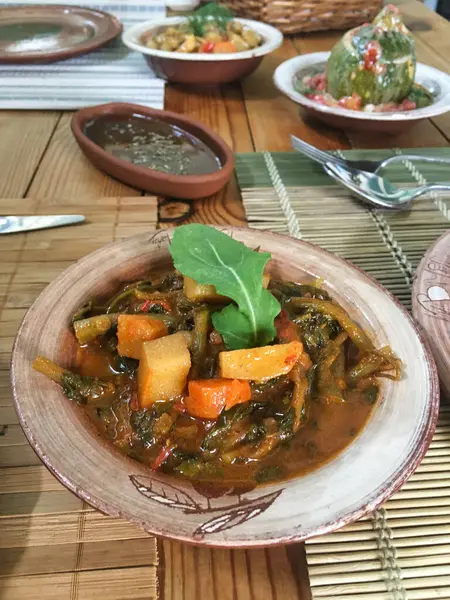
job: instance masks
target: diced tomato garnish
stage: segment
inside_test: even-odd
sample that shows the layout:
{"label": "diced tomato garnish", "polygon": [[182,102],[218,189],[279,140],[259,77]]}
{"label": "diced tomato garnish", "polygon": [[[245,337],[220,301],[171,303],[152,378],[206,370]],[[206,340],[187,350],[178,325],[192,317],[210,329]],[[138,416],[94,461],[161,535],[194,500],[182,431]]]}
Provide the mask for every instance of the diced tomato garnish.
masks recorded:
{"label": "diced tomato garnish", "polygon": [[318,91],[324,91],[326,88],[327,82],[325,73],[320,73],[311,77],[309,82],[309,86],[315,90]]}
{"label": "diced tomato garnish", "polygon": [[307,94],[306,96],[310,99],[318,103],[324,105],[328,105],[324,96],[320,94]]}
{"label": "diced tomato garnish", "polygon": [[172,442],[168,442],[161,450],[160,452],[153,462],[150,467],[153,470],[157,470],[167,459],[172,453],[175,447],[175,446]]}
{"label": "diced tomato garnish", "polygon": [[364,68],[367,70],[372,70],[375,65],[377,64],[381,55],[381,47],[378,41],[373,40],[367,43],[366,52],[364,58]]}
{"label": "diced tomato garnish", "polygon": [[361,106],[361,98],[360,96],[356,94],[352,94],[352,96],[348,96],[344,97],[339,100],[339,105],[344,108],[351,110],[359,110]]}
{"label": "diced tomato garnish", "polygon": [[399,11],[398,7],[392,4],[388,4],[387,6],[386,4],[385,10],[389,10],[389,11],[394,13],[397,14],[399,13]]}
{"label": "diced tomato garnish", "polygon": [[210,343],[215,344],[221,344],[223,341],[222,337],[218,331],[214,329],[210,332],[209,339]]}
{"label": "diced tomato garnish", "polygon": [[176,411],[180,413],[184,413],[188,410],[187,409],[183,401],[181,400],[174,402],[173,409]]}
{"label": "diced tomato garnish", "polygon": [[134,391],[131,396],[129,405],[131,410],[134,411],[135,411],[139,410],[139,406],[137,394]]}
{"label": "diced tomato garnish", "polygon": [[290,365],[295,363],[297,360],[297,356],[295,355],[291,355],[287,357],[286,357],[285,361],[284,361],[286,365]]}
{"label": "diced tomato garnish", "polygon": [[161,306],[165,312],[171,312],[171,307],[170,303],[166,300],[162,299],[149,299],[144,302],[141,307],[141,311],[144,312],[148,312],[151,308],[153,306]]}
{"label": "diced tomato garnish", "polygon": [[416,103],[406,98],[402,102],[399,106],[399,110],[407,111],[408,110],[412,110],[416,109]]}
{"label": "diced tomato garnish", "polygon": [[201,45],[200,52],[209,53],[213,52],[214,48],[214,43],[210,41],[206,41],[202,46]]}

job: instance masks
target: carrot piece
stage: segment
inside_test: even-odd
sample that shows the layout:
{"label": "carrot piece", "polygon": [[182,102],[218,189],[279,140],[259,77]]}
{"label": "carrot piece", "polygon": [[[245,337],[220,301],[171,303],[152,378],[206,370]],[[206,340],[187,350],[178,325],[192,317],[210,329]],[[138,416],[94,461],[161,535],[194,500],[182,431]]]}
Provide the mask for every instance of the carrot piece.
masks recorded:
{"label": "carrot piece", "polygon": [[223,42],[219,42],[214,46],[213,53],[233,53],[237,52],[237,48],[236,47],[232,42],[228,41],[221,41]]}
{"label": "carrot piece", "polygon": [[223,409],[228,409],[236,404],[249,401],[251,397],[251,389],[248,381],[242,381],[235,379],[207,379],[203,380],[191,380],[188,385],[189,395],[185,400],[185,405],[188,413],[192,416],[205,419],[215,419],[219,416]]}
{"label": "carrot piece", "polygon": [[117,331],[118,343],[118,354],[140,360],[142,343],[148,341],[159,338],[168,334],[167,326],[160,320],[154,319],[149,315],[129,314],[121,314],[118,319],[118,327]]}

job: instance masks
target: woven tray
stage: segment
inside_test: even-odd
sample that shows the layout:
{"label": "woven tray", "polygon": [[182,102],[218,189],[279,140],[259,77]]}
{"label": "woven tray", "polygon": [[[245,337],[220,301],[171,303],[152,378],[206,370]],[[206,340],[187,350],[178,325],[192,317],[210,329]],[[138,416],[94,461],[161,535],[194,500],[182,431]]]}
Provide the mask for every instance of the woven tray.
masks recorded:
{"label": "woven tray", "polygon": [[291,34],[324,30],[341,29],[349,29],[372,19],[379,11],[382,5],[382,0],[367,2],[363,0],[227,0],[225,3],[236,15],[265,22],[274,26],[284,33]]}
{"label": "woven tray", "polygon": [[[379,280],[410,309],[411,303],[411,285],[414,271],[426,250],[449,226],[450,194],[443,196],[432,195],[415,201],[410,211],[396,212],[370,210],[351,198],[346,190],[333,184],[320,167],[300,155],[292,153],[239,154],[236,169],[250,226],[282,232],[315,243],[350,260]],[[313,600],[435,600],[450,597],[450,407],[444,405],[431,447],[418,470],[402,489],[381,509],[371,516],[332,534],[313,539],[306,544],[306,550]],[[447,169],[422,168],[406,163],[392,168],[389,173],[394,181],[415,184],[449,179]],[[345,152],[346,156],[380,158],[396,151],[369,151]],[[450,149],[420,149],[420,153],[450,157]],[[403,153],[415,153],[419,151],[403,149]]]}

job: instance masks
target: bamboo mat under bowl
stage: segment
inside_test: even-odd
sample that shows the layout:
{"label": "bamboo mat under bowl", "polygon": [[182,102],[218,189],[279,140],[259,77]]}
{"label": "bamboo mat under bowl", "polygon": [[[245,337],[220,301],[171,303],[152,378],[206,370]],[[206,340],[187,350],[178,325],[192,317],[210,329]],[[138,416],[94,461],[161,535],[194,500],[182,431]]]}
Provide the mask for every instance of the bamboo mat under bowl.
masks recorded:
{"label": "bamboo mat under bowl", "polygon": [[[156,199],[138,196],[125,198],[33,199],[0,199],[0,214],[83,213],[89,220],[84,225],[0,237],[0,600],[150,600],[158,598],[157,582],[158,552],[155,539],[125,521],[101,515],[64,488],[42,464],[25,439],[13,410],[9,379],[9,361],[14,336],[25,311],[45,286],[73,261],[115,239],[142,232],[157,226]],[[395,498],[373,517],[306,545],[314,598],[345,600],[381,600],[450,598],[450,453],[450,412],[443,412],[433,445],[418,472]],[[288,154],[237,156],[237,170],[250,225],[289,233],[315,242],[357,263],[379,279],[409,307],[410,285],[414,269],[428,246],[449,226],[445,197],[416,201],[412,212],[400,214],[368,212],[322,174],[321,169],[298,155]],[[265,556],[257,551],[246,558],[254,569],[256,596],[244,596],[258,600],[269,597],[270,584],[262,565],[275,563],[278,574],[275,588],[277,600],[297,597],[297,586],[281,557],[285,550],[276,548]],[[232,587],[224,586],[219,597],[229,600],[242,597],[240,590],[235,597]],[[416,180],[425,177],[438,180],[438,172],[413,171]],[[393,171],[397,180],[407,179],[409,172],[400,166]],[[189,600],[200,595],[186,590],[172,597]],[[183,577],[182,558],[171,578]],[[237,554],[235,570],[240,573],[244,554]],[[203,589],[202,598],[209,600],[208,589]],[[222,554],[215,557],[222,566]]]}
{"label": "bamboo mat under bowl", "polygon": [[155,538],[123,520],[105,516],[93,509],[66,489],[45,467],[29,445],[20,427],[13,407],[9,379],[9,361],[14,337],[24,313],[44,287],[75,260],[113,240],[154,229],[157,221],[156,198],[139,197],[34,200],[28,199],[0,200],[0,214],[47,214],[80,213],[87,216],[87,224],[0,237],[0,599],[8,600],[151,600],[157,597],[157,550]]}
{"label": "bamboo mat under bowl", "polygon": [[[381,282],[410,310],[411,304],[411,287],[414,271],[428,247],[450,227],[450,196],[432,194],[415,201],[410,210],[403,212],[393,212],[368,209],[325,175],[320,167],[297,153],[242,154],[237,156],[236,170],[250,227],[274,230],[315,243],[353,262]],[[333,533],[308,541],[306,550],[313,600],[425,600],[450,599],[450,407],[444,404],[431,446],[420,467],[402,489],[374,515]],[[389,168],[389,177],[394,181],[417,185],[430,181],[448,181],[448,168],[406,162]],[[381,158],[401,151],[345,151],[347,157]],[[450,157],[450,149],[404,150],[400,153],[422,153]]]}

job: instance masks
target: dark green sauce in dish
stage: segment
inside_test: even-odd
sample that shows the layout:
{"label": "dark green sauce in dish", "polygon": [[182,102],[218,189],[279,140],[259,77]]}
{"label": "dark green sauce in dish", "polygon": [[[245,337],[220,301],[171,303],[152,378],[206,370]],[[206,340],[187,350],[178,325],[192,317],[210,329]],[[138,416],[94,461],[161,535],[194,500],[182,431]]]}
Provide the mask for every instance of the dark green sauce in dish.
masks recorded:
{"label": "dark green sauce in dish", "polygon": [[221,167],[220,160],[208,146],[197,137],[180,128],[165,121],[153,118],[134,116],[130,117],[114,117],[114,121],[109,117],[97,118],[86,124],[84,132],[89,139],[115,157],[141,167],[147,168],[174,175],[201,175],[208,174],[218,171]]}

